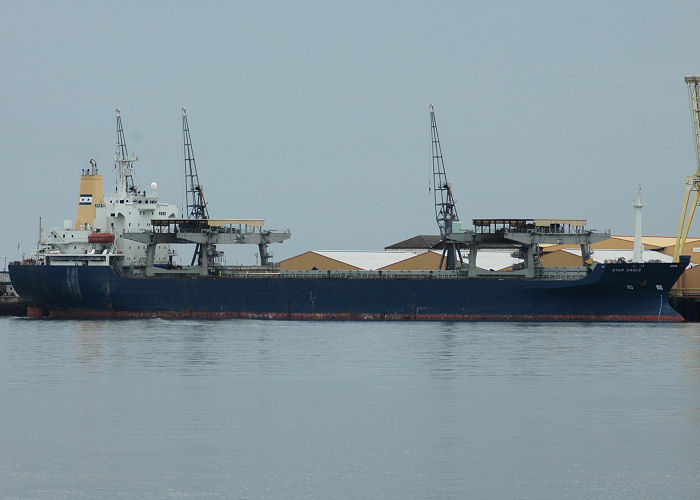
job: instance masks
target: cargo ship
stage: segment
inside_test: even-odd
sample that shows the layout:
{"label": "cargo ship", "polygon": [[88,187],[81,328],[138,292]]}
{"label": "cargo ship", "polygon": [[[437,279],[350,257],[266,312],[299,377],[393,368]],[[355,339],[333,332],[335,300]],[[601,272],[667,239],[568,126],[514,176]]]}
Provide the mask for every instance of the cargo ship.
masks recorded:
{"label": "cargo ship", "polygon": [[[467,228],[457,215],[451,187],[447,182],[432,105],[431,118],[435,209],[444,249],[439,269],[416,271],[371,271],[281,270],[273,261],[267,246],[287,240],[292,232],[266,229],[262,219],[211,219],[196,169],[185,109],[183,115],[187,207],[179,217],[177,206],[160,202],[154,182],[149,191],[140,189],[133,181],[135,157],[127,152],[120,115],[117,109],[116,194],[105,197],[96,163],[82,173],[75,225],[67,224],[42,236],[35,257],[9,265],[10,278],[19,295],[33,304],[28,308],[28,316],[63,318],[222,318],[380,320],[684,321],[669,305],[667,294],[690,261],[685,255],[676,262],[618,262],[596,263],[591,259],[591,244],[609,238],[609,232],[594,232],[585,228],[585,219],[473,219],[473,228]],[[573,244],[581,247],[581,265],[574,267],[544,267],[540,262],[541,247],[546,244]],[[479,249],[507,248],[518,262],[508,270],[490,271],[475,266]],[[228,266],[220,246],[230,244],[257,244],[260,265]],[[190,265],[178,264],[174,259],[178,244],[194,248]]]}

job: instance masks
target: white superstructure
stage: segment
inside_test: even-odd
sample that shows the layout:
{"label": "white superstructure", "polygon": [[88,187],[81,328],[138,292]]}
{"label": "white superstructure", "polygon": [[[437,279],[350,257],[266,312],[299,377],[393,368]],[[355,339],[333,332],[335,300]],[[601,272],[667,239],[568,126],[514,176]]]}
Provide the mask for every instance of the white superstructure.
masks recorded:
{"label": "white superstructure", "polygon": [[[146,245],[122,237],[123,233],[151,232],[151,219],[176,218],[179,211],[176,204],[163,203],[159,199],[156,183],[152,183],[149,190],[142,190],[133,183],[134,164],[139,158],[127,153],[119,110],[117,110],[117,144],[115,163],[117,183],[114,195],[104,196],[101,177],[98,173],[95,161],[91,160],[91,169],[83,169],[81,177],[81,185],[78,202],[78,213],[75,224],[67,220],[61,228],[52,228],[46,235],[40,230],[37,257],[44,262],[49,255],[49,263],[71,265],[70,255],[81,256],[88,254],[119,256],[120,265],[144,265],[146,261]],[[154,264],[170,264],[176,252],[167,245],[157,245]]]}

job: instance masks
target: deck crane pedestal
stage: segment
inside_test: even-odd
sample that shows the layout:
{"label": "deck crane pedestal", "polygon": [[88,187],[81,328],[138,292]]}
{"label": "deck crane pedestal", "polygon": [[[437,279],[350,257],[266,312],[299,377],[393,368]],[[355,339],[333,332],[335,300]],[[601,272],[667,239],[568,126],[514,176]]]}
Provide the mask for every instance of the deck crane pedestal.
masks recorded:
{"label": "deck crane pedestal", "polygon": [[[690,76],[684,78],[688,86],[691,112],[691,119],[695,144],[697,168],[695,174],[686,178],[686,187],[683,205],[673,257],[673,262],[678,262],[681,252],[686,241],[687,235],[697,206],[700,198],[700,75]],[[693,200],[688,213],[688,204],[691,192],[694,192]]]}

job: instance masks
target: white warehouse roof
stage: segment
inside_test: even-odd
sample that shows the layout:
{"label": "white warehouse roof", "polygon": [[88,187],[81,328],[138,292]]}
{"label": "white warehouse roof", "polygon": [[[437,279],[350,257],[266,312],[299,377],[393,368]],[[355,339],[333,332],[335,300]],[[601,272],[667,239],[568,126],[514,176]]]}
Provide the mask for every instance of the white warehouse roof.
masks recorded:
{"label": "white warehouse roof", "polygon": [[416,252],[397,252],[393,251],[389,252],[381,251],[312,251],[315,253],[331,259],[339,261],[359,268],[363,270],[376,270],[384,267],[416,256]]}

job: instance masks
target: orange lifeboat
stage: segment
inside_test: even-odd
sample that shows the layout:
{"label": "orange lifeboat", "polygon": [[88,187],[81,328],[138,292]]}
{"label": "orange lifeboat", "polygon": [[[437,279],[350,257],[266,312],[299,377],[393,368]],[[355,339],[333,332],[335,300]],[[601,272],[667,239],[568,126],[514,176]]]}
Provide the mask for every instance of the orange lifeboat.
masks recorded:
{"label": "orange lifeboat", "polygon": [[115,239],[114,234],[107,232],[91,232],[88,237],[88,243],[113,243]]}

